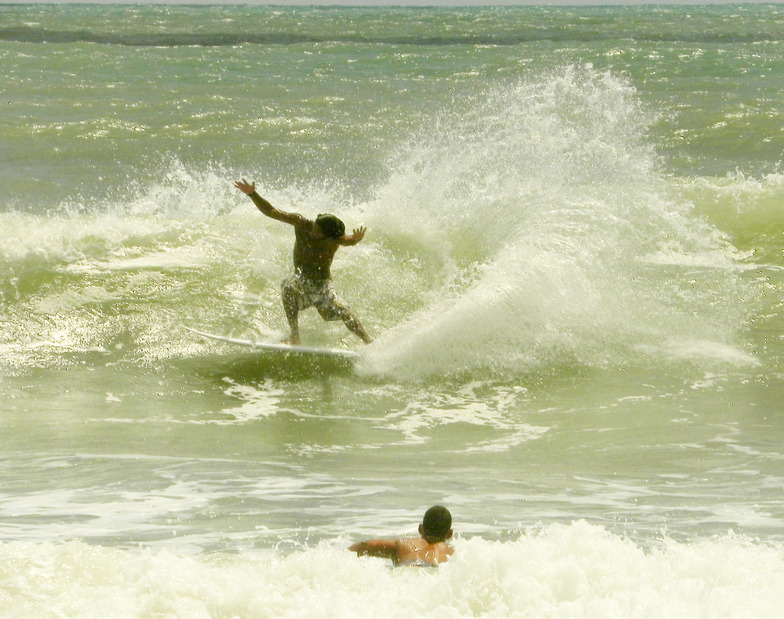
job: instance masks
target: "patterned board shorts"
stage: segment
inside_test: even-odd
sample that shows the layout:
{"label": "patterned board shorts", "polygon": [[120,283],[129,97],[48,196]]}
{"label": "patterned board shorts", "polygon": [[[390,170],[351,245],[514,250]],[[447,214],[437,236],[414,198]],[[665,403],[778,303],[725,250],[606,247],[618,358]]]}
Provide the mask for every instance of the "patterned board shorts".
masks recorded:
{"label": "patterned board shorts", "polygon": [[290,296],[296,300],[298,311],[314,306],[325,320],[338,320],[344,318],[347,309],[344,303],[337,294],[331,280],[320,282],[313,282],[302,278],[295,274],[283,280],[281,287],[284,298]]}

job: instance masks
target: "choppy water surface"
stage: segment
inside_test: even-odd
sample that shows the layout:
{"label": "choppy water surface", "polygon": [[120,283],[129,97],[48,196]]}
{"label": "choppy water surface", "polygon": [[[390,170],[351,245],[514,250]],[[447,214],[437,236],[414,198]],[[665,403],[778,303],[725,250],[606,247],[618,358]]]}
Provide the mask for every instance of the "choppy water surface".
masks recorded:
{"label": "choppy water surface", "polygon": [[[776,6],[649,8],[340,9],[235,7],[1,6],[0,55],[4,69],[0,217],[0,555],[0,612],[12,616],[368,616],[561,616],[777,616],[784,577],[782,430],[782,87],[782,11]],[[303,314],[303,335],[309,343],[362,349],[357,367],[285,359],[194,337],[184,326],[243,337],[276,338],[286,333],[278,284],[290,270],[291,230],[261,216],[231,182],[246,177],[277,207],[310,215],[330,210],[369,233],[360,245],[339,251],[333,270],[337,286],[377,341],[365,349],[342,326]],[[391,569],[383,561],[356,558],[344,548],[361,537],[413,535],[424,509],[436,502],[451,508],[457,533],[455,558],[433,574]]]}

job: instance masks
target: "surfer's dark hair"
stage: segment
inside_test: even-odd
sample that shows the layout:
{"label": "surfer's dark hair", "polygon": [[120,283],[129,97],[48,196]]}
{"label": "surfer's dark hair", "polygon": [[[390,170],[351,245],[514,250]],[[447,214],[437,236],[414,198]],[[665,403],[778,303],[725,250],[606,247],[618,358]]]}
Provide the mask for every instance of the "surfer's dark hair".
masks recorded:
{"label": "surfer's dark hair", "polygon": [[452,516],[448,509],[440,505],[436,505],[428,509],[425,514],[423,520],[423,537],[432,543],[439,542],[446,540],[451,528],[452,522]]}
{"label": "surfer's dark hair", "polygon": [[337,216],[330,214],[319,214],[316,219],[316,223],[327,238],[339,239],[343,237],[345,233],[345,225]]}

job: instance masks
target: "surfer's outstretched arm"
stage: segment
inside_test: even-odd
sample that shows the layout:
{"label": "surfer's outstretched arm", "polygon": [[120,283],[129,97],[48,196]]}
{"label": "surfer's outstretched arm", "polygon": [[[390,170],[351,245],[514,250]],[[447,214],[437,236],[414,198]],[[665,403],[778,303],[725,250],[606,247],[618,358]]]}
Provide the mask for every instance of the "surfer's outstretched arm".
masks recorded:
{"label": "surfer's outstretched arm", "polygon": [[345,246],[352,246],[357,244],[363,239],[366,232],[366,227],[362,226],[362,227],[354,229],[352,235],[343,235],[338,241],[340,245]]}
{"label": "surfer's outstretched arm", "polygon": [[249,183],[244,179],[235,182],[235,187],[250,197],[259,210],[265,215],[278,221],[292,225],[297,225],[303,222],[304,218],[299,214],[282,211],[274,207],[265,199],[256,192],[255,182]]}

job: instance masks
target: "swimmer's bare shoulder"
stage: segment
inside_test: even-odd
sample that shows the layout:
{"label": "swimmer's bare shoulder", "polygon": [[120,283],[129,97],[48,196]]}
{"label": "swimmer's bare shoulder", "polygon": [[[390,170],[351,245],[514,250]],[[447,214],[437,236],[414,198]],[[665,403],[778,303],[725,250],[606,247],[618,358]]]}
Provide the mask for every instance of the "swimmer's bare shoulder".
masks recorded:
{"label": "swimmer's bare shoulder", "polygon": [[440,542],[432,543],[423,538],[414,538],[397,540],[397,550],[396,557],[392,559],[396,565],[415,562],[424,563],[435,566],[448,560],[454,551],[446,542]]}

